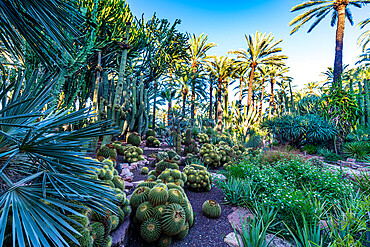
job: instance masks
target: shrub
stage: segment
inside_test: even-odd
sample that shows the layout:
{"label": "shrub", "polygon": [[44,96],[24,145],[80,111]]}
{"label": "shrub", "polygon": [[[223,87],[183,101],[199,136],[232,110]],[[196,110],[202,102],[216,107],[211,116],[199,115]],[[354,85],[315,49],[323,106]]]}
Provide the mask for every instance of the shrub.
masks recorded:
{"label": "shrub", "polygon": [[366,161],[370,160],[370,146],[367,142],[359,141],[355,141],[353,142],[349,142],[342,145],[342,152],[344,157],[347,158],[353,158],[359,161]]}
{"label": "shrub", "polygon": [[306,151],[308,155],[309,154],[311,155],[317,153],[317,147],[313,145],[310,144],[305,146],[302,148],[302,151]]}
{"label": "shrub", "polygon": [[273,135],[276,141],[283,145],[288,144],[296,148],[308,142],[313,143],[318,143],[330,140],[338,133],[336,127],[319,116],[311,114],[309,115],[300,116],[294,115],[285,115],[276,117],[272,119],[265,120],[261,125],[262,129],[266,130]]}
{"label": "shrub", "polygon": [[217,185],[222,191],[226,202],[234,205],[238,205],[245,206],[249,205],[255,200],[256,194],[257,191],[253,188],[250,181],[246,179],[235,178],[231,177],[231,178],[225,181],[224,180],[218,181],[217,180]]}
{"label": "shrub", "polygon": [[265,163],[272,164],[274,164],[279,161],[284,160],[291,160],[297,158],[301,158],[299,159],[303,160],[300,155],[296,154],[293,152],[284,151],[280,150],[272,150],[274,151],[269,151],[264,153],[262,156],[261,161]]}

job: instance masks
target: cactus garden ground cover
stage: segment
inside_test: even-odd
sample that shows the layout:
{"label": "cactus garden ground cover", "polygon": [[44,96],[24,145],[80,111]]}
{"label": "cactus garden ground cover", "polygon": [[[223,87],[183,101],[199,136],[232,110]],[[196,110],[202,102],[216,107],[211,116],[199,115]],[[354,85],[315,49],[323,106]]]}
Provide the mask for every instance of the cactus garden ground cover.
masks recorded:
{"label": "cactus garden ground cover", "polygon": [[[368,8],[369,0],[306,1],[295,5],[284,0],[275,5],[266,1],[223,2],[189,1],[185,4],[174,1],[164,6],[162,1],[96,0],[0,0],[0,181],[0,246],[40,247],[192,246],[252,246],[357,247],[370,245],[370,120],[369,18],[352,9]],[[289,31],[293,34],[310,22],[309,33],[328,16],[332,16],[331,23],[336,31],[335,53],[326,53],[325,43],[332,32],[320,31],[320,49],[313,49],[306,36],[299,42],[300,36],[285,37]],[[351,34],[353,49],[343,54],[345,27]],[[283,15],[290,9],[295,16],[287,26],[287,18],[273,18],[278,13]],[[264,33],[253,29],[252,21],[263,29],[270,27],[275,33]],[[357,38],[362,49],[355,49],[353,38]],[[347,18],[352,25],[358,21],[353,27],[344,24]],[[313,75],[322,73],[324,79],[318,79]],[[334,64],[326,62],[333,55]],[[157,8],[147,15],[151,6]],[[262,6],[263,12],[253,11]]]}

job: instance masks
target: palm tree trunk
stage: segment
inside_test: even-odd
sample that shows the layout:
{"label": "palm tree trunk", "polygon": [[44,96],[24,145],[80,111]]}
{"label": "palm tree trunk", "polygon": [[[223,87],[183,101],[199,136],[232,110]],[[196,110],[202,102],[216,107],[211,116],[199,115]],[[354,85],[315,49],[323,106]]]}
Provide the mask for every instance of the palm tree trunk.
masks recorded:
{"label": "palm tree trunk", "polygon": [[212,98],[213,94],[212,96],[213,86],[213,82],[210,82],[210,87],[209,92],[210,90],[210,95],[209,110],[209,120],[212,120],[212,100],[213,96]]}
{"label": "palm tree trunk", "polygon": [[192,84],[192,88],[191,103],[191,120],[194,120],[195,112],[195,83],[193,80]]}
{"label": "palm tree trunk", "polygon": [[295,113],[295,109],[293,95],[291,84],[291,82],[289,79],[288,84],[289,82],[289,87],[291,99],[290,98],[291,104],[291,112],[294,113]]}
{"label": "palm tree trunk", "polygon": [[248,91],[247,108],[248,113],[249,112],[249,108],[251,104],[252,94],[252,87],[254,78],[254,74],[256,66],[257,65],[252,63],[251,68],[250,76],[249,80]]}
{"label": "palm tree trunk", "polygon": [[171,114],[172,102],[170,101],[169,100],[168,105],[167,119],[167,123],[169,126],[170,122]]}
{"label": "palm tree trunk", "polygon": [[229,88],[225,87],[224,96],[224,111],[227,115],[228,113],[228,89]]}
{"label": "palm tree trunk", "polygon": [[259,116],[259,121],[262,121],[262,117],[263,103],[263,99],[265,87],[264,85],[265,81],[264,77],[263,80],[263,81],[261,93],[260,103]]}
{"label": "palm tree trunk", "polygon": [[182,93],[183,99],[182,98],[183,103],[182,110],[182,115],[185,116],[186,102],[187,93],[182,92],[184,93]]}
{"label": "palm tree trunk", "polygon": [[156,108],[157,94],[158,86],[156,82],[154,84],[154,96],[153,111],[152,126],[152,130],[155,130],[155,126],[156,114],[155,116],[156,112]]}
{"label": "palm tree trunk", "polygon": [[222,78],[219,78],[218,81],[218,91],[217,112],[217,129],[220,134],[222,130],[222,119],[223,115],[221,101],[222,82]]}
{"label": "palm tree trunk", "polygon": [[343,47],[343,42],[345,23],[345,13],[346,5],[347,7],[349,1],[347,0],[341,0],[339,4],[335,5],[334,3],[334,8],[336,9],[338,18],[337,20],[336,39],[335,57],[334,66],[334,76],[333,85],[337,85],[339,79],[342,72],[343,67],[342,69]]}
{"label": "palm tree trunk", "polygon": [[[362,94],[363,92],[363,85],[362,87],[361,82],[362,81],[358,80],[358,85],[359,91],[358,96],[358,100],[360,108],[361,109],[365,110],[364,98]],[[366,122],[365,117],[365,113],[361,115],[361,124],[364,125],[365,125]]]}
{"label": "palm tree trunk", "polygon": [[273,113],[276,114],[277,109],[275,100],[274,95],[275,97],[274,92],[274,86],[275,80],[273,77],[271,80],[271,101],[274,111]]}
{"label": "palm tree trunk", "polygon": [[241,77],[240,80],[240,86],[239,101],[239,109],[241,113],[242,110],[242,95],[243,87],[244,77]]}

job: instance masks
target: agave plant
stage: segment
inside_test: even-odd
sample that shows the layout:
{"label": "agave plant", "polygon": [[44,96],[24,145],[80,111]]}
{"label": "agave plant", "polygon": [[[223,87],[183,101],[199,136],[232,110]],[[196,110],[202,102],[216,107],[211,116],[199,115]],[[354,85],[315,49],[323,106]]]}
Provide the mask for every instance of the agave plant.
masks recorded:
{"label": "agave plant", "polygon": [[[91,179],[94,170],[102,165],[86,157],[86,145],[95,136],[115,133],[108,123],[95,123],[74,131],[62,131],[63,126],[81,122],[92,116],[87,109],[70,113],[66,111],[55,111],[55,102],[50,97],[55,80],[49,76],[35,75],[27,81],[22,75],[15,82],[5,81],[0,87],[0,213],[0,247],[12,241],[14,246],[68,246],[68,242],[78,243],[74,235],[80,235],[70,224],[79,224],[65,215],[69,214],[83,216],[76,211],[76,204],[83,204],[96,211],[102,213],[108,210],[115,212],[115,198],[113,192],[103,182]],[[6,233],[10,239],[6,239]]]}
{"label": "agave plant", "polygon": [[342,152],[344,157],[347,158],[354,158],[359,161],[365,161],[370,160],[370,146],[368,143],[361,141],[355,141],[353,142],[349,142],[342,145]]}

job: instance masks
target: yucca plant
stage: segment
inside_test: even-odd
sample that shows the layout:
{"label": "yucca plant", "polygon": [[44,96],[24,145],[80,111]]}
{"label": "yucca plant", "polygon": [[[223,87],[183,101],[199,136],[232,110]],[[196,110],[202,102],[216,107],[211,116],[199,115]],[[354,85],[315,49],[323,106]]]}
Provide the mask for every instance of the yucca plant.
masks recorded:
{"label": "yucca plant", "polygon": [[27,80],[20,73],[14,82],[6,81],[0,86],[0,223],[0,247],[4,245],[6,232],[10,238],[6,243],[13,242],[13,246],[68,246],[67,242],[79,243],[73,235],[80,235],[70,224],[79,224],[65,215],[69,214],[83,216],[76,211],[76,204],[83,204],[96,211],[102,213],[109,210],[114,212],[116,207],[114,203],[116,200],[113,193],[109,187],[101,181],[91,179],[94,169],[101,167],[100,163],[86,157],[86,146],[93,136],[115,133],[108,123],[95,123],[74,131],[62,131],[63,126],[81,122],[92,116],[87,108],[75,112],[55,111],[55,102],[50,97],[55,80],[49,76],[36,74]]}
{"label": "yucca plant", "polygon": [[349,142],[342,145],[342,152],[344,157],[347,158],[353,158],[359,161],[366,161],[370,159],[370,146],[368,143],[361,141],[355,141],[353,142]]}

